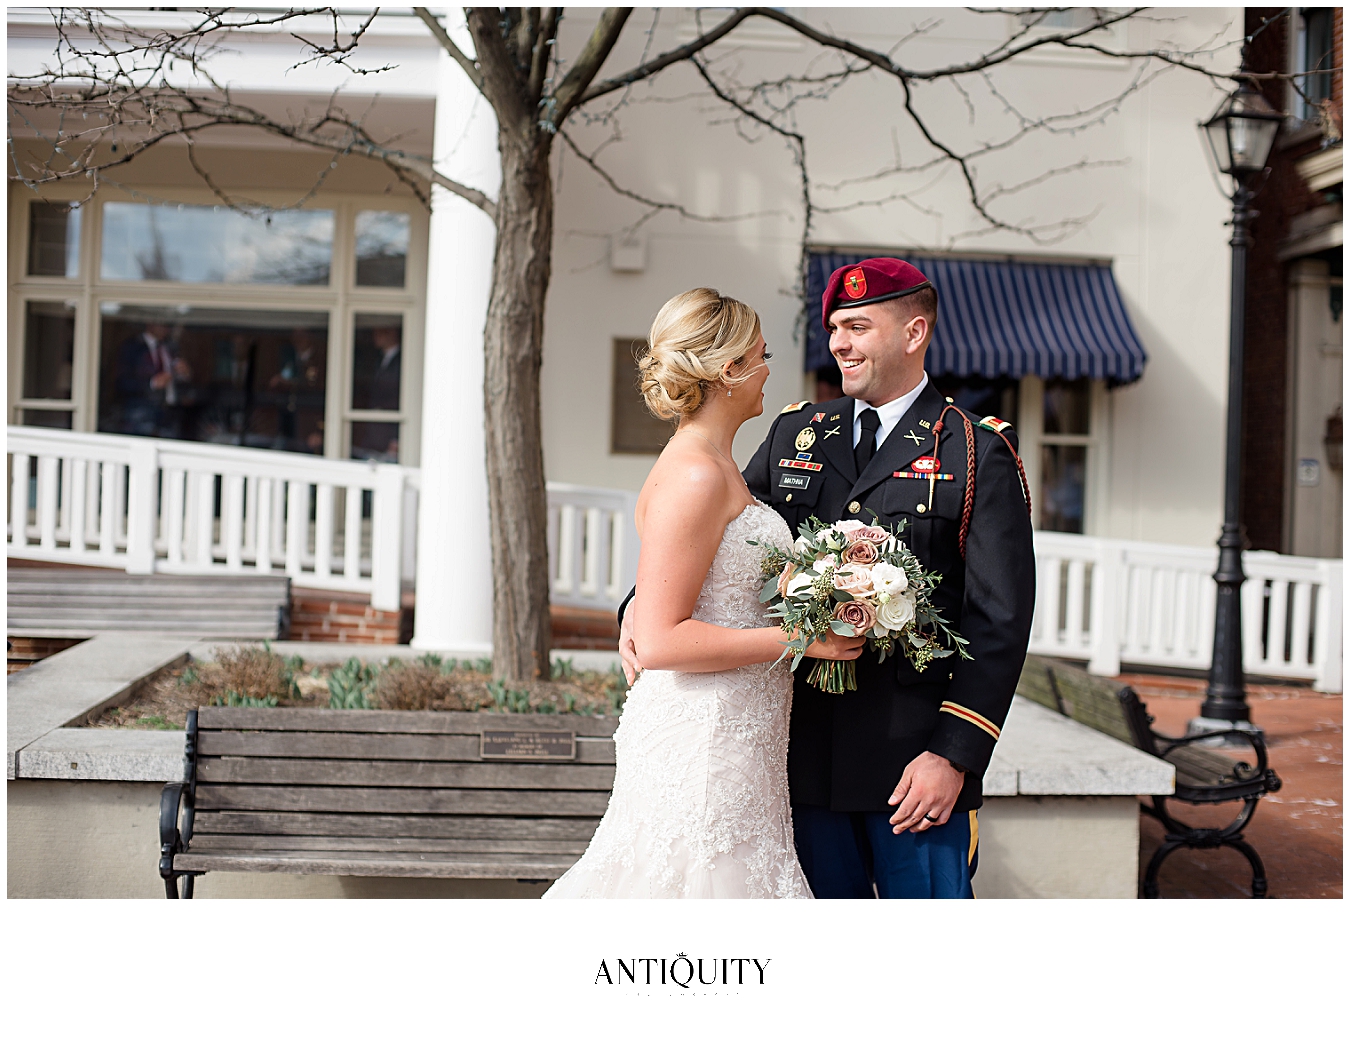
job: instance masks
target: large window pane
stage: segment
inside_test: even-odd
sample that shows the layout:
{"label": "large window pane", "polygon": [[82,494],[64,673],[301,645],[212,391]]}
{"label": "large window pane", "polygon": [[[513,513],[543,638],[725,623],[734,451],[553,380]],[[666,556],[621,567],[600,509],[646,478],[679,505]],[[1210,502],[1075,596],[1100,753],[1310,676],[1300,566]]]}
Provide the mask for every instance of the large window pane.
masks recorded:
{"label": "large window pane", "polygon": [[362,287],[404,287],[410,234],[410,216],[406,213],[382,211],[362,211],[357,214],[355,224],[356,260],[356,285]]}
{"label": "large window pane", "polygon": [[35,202],[30,203],[28,275],[70,278],[78,277],[80,232],[82,211],[68,203]]}
{"label": "large window pane", "polygon": [[396,463],[399,455],[399,422],[352,422],[351,427],[351,458]]}
{"label": "large window pane", "polygon": [[1040,529],[1080,534],[1084,533],[1084,503],[1085,497],[1086,447],[1079,445],[1043,445],[1042,450],[1042,470],[1040,508]]}
{"label": "large window pane", "polygon": [[103,206],[101,277],[109,280],[310,285],[328,284],[331,266],[334,216],[331,210],[291,210],[254,217],[223,207],[109,202]]}
{"label": "large window pane", "polygon": [[402,317],[397,315],[356,314],[355,321],[351,410],[398,411],[400,407]]}
{"label": "large window pane", "polygon": [[328,317],[323,312],[251,311],[190,307],[160,308],[109,303],[102,306],[99,431],[318,453],[323,453]]}
{"label": "large window pane", "polygon": [[23,382],[23,396],[28,399],[70,400],[72,387],[75,307],[59,302],[31,301],[26,303]]}
{"label": "large window pane", "polygon": [[1045,434],[1089,435],[1090,382],[1086,379],[1069,381],[1055,379],[1046,381],[1044,391],[1044,423],[1043,430]]}

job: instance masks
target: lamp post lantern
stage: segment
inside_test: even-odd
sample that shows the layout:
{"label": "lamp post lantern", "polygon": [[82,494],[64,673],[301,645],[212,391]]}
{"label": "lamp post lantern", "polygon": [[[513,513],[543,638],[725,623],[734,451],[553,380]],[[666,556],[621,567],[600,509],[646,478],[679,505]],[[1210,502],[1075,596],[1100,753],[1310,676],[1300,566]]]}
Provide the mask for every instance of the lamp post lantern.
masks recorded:
{"label": "lamp post lantern", "polygon": [[1245,695],[1240,604],[1241,587],[1245,579],[1241,558],[1242,544],[1239,522],[1245,295],[1247,251],[1252,241],[1249,228],[1257,213],[1250,205],[1262,185],[1262,178],[1282,117],[1246,79],[1226,98],[1203,128],[1218,169],[1232,178],[1234,186],[1231,247],[1232,257],[1229,366],[1225,446],[1224,520],[1219,541],[1219,562],[1214,577],[1217,587],[1213,650],[1206,695],[1199,717],[1191,720],[1189,734],[1253,728]]}

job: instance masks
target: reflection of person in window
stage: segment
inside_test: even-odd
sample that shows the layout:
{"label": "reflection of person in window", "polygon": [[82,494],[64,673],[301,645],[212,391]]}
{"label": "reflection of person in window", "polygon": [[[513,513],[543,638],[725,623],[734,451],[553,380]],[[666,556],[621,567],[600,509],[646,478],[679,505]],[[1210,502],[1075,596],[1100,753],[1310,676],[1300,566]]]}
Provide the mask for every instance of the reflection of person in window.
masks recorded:
{"label": "reflection of person in window", "polygon": [[280,428],[287,449],[321,453],[323,444],[325,341],[310,328],[297,327],[292,329],[290,340],[282,345],[280,371],[269,380],[269,387],[286,395],[280,411]]}
{"label": "reflection of person in window", "polygon": [[382,326],[372,330],[373,347],[359,352],[365,356],[358,356],[354,382],[353,407],[358,410],[398,411],[399,407],[401,371],[401,330],[394,326]]}
{"label": "reflection of person in window", "polygon": [[119,348],[115,385],[123,415],[123,431],[131,434],[177,438],[180,434],[183,398],[191,376],[191,369],[177,354],[177,346],[170,339],[170,327],[160,323],[149,323],[142,332],[126,339]]}

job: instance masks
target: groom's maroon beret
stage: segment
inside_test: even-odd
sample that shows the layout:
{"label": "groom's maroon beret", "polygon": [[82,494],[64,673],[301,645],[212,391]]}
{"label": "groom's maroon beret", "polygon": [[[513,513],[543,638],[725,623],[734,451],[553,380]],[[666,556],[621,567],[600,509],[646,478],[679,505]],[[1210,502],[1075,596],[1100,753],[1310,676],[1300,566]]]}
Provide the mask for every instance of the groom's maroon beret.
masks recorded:
{"label": "groom's maroon beret", "polygon": [[914,266],[904,261],[888,257],[863,259],[860,263],[838,268],[832,273],[822,298],[822,324],[828,329],[829,315],[839,309],[858,307],[906,296],[932,285],[926,276]]}

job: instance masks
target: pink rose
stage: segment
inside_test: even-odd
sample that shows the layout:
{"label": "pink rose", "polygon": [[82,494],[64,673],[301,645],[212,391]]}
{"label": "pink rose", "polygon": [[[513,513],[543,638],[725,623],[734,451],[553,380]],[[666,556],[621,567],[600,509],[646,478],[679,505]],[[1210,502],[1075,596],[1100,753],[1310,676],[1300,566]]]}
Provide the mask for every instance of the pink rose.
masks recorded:
{"label": "pink rose", "polygon": [[866,526],[862,521],[854,520],[841,520],[831,525],[831,529],[845,535],[848,541],[852,541],[856,532]]}
{"label": "pink rose", "polygon": [[861,567],[854,568],[842,568],[834,573],[833,582],[835,588],[846,592],[854,596],[861,596],[870,595],[874,590],[870,572],[866,569]]}
{"label": "pink rose", "polygon": [[858,540],[848,545],[842,554],[842,563],[847,564],[869,565],[877,561],[879,557],[879,552],[876,544],[869,540]]}
{"label": "pink rose", "polygon": [[851,536],[850,541],[864,541],[876,544],[882,544],[892,536],[885,529],[879,526],[872,525],[862,527]]}
{"label": "pink rose", "polygon": [[876,625],[876,611],[869,603],[856,599],[852,601],[838,604],[833,613],[833,618],[853,626],[855,635],[864,636]]}
{"label": "pink rose", "polygon": [[777,590],[780,597],[786,598],[788,583],[795,574],[797,569],[795,563],[788,563],[786,567],[779,577],[777,583]]}

